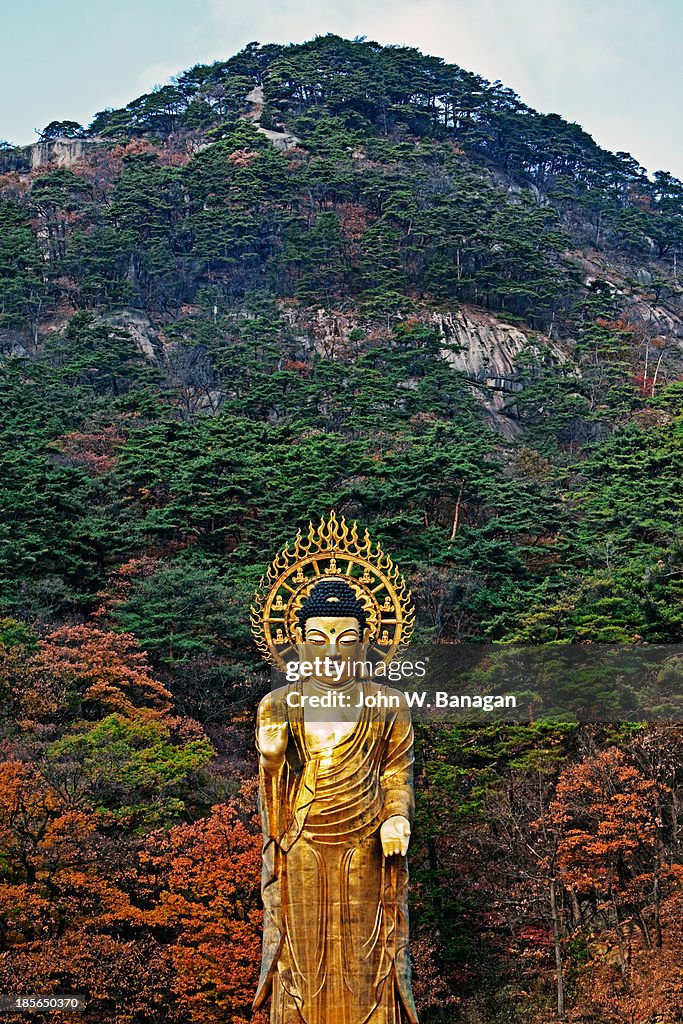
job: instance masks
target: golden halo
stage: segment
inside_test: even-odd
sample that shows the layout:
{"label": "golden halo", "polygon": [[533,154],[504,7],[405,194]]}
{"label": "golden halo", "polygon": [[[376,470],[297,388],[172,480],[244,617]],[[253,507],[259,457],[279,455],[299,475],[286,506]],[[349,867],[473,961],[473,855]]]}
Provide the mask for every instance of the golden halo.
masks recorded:
{"label": "golden halo", "polygon": [[357,524],[347,525],[344,518],[338,519],[332,510],[326,520],[323,516],[317,528],[310,521],[306,537],[299,530],[292,549],[287,545],[275,558],[262,578],[251,609],[251,626],[256,643],[264,659],[285,670],[288,662],[298,658],[294,632],[302,604],[321,579],[339,579],[349,584],[365,608],[370,635],[368,657],[374,652],[376,660],[390,661],[399,646],[408,642],[412,633],[415,613],[405,581],[390,556],[383,552],[379,543],[373,546],[367,530],[359,541]]}

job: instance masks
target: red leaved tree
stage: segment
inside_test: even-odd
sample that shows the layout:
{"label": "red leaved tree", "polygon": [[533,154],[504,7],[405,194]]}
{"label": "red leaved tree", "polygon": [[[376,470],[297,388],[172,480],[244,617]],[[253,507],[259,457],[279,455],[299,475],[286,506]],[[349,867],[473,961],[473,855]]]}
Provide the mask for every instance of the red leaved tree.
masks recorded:
{"label": "red leaved tree", "polygon": [[579,764],[564,770],[559,779],[548,817],[561,835],[557,856],[565,881],[579,893],[594,901],[596,909],[615,930],[618,941],[619,962],[623,977],[627,977],[628,968],[624,929],[627,925],[630,933],[634,924],[640,928],[648,945],[650,940],[643,914],[644,905],[651,900],[653,891],[656,839],[654,784],[631,762],[623,751],[612,747],[587,756]]}
{"label": "red leaved tree", "polygon": [[238,798],[214,807],[210,817],[189,825],[176,826],[168,833],[157,832],[148,837],[141,864],[149,879],[156,878],[157,904],[147,917],[148,923],[175,930],[176,938],[171,950],[176,972],[175,988],[191,1020],[200,1024],[238,1024],[246,1020],[261,1024],[267,1019],[265,1014],[252,1014],[251,1006],[257,987],[260,959],[262,912],[260,905],[260,826],[254,811],[255,795],[253,782],[244,787]]}

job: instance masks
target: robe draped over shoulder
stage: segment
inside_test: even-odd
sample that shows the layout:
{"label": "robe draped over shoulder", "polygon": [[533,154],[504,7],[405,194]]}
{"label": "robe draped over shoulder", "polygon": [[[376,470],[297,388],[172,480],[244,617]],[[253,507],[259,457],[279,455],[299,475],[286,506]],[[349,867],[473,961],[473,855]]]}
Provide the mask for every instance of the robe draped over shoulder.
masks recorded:
{"label": "robe draped over shoulder", "polygon": [[[288,723],[288,741],[284,761],[278,770],[260,767],[259,806],[263,831],[262,893],[264,913],[262,968],[254,1008],[262,1007],[271,997],[271,1024],[418,1024],[412,993],[408,947],[407,860],[402,856],[383,857],[379,831],[384,820],[398,814],[412,821],[414,806],[412,782],[413,731],[403,694],[398,707],[364,705],[352,730],[333,746],[313,752],[308,745],[302,708],[288,705],[287,694],[300,689],[296,682],[266,696],[259,707],[259,716]],[[398,690],[363,680],[365,695],[398,695]]]}

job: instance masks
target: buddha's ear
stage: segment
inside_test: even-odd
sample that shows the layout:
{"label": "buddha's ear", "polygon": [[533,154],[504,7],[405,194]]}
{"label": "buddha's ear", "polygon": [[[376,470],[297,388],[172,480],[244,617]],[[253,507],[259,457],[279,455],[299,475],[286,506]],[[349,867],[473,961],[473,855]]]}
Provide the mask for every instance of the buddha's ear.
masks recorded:
{"label": "buddha's ear", "polygon": [[300,627],[298,626],[294,627],[294,632],[295,644],[299,645],[303,644],[304,640],[302,631]]}
{"label": "buddha's ear", "polygon": [[361,642],[363,646],[367,646],[369,642],[370,638],[370,629],[367,625],[363,631],[362,630]]}

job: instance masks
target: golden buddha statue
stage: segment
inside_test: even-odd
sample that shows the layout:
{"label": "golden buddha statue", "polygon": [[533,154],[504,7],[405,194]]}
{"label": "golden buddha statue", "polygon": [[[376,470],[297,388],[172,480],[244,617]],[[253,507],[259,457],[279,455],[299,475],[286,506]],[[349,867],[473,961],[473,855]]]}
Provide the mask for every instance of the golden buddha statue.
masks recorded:
{"label": "golden buddha statue", "polygon": [[252,619],[259,648],[279,668],[298,666],[299,676],[266,696],[259,704],[256,739],[260,763],[259,801],[263,828],[263,959],[255,1009],[271,1000],[271,1024],[418,1024],[411,988],[408,946],[407,853],[414,802],[412,784],[413,734],[409,710],[402,694],[371,678],[371,667],[390,658],[411,633],[413,615],[409,593],[391,560],[383,552],[332,515],[276,558],[265,581],[270,591],[257,595]]}

